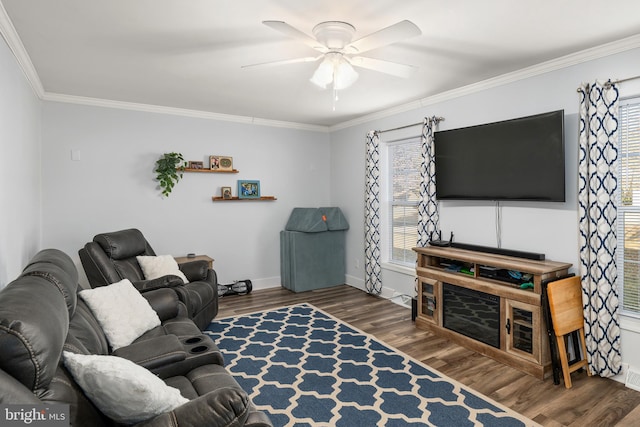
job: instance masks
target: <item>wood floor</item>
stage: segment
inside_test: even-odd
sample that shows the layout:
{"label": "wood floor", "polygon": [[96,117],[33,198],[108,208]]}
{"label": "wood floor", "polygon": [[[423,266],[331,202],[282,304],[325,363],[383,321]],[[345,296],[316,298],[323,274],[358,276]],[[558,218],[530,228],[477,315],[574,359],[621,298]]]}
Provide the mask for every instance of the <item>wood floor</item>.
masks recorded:
{"label": "wood floor", "polygon": [[360,329],[485,395],[545,426],[604,426],[640,426],[640,392],[627,388],[619,382],[598,377],[587,377],[585,373],[575,372],[572,376],[573,387],[567,390],[561,381],[560,385],[554,385],[552,378],[542,381],[425,331],[416,329],[411,319],[411,311],[386,299],[370,295],[347,285],[295,294],[283,288],[258,290],[243,296],[226,296],[220,299],[219,318],[305,302],[309,303]]}

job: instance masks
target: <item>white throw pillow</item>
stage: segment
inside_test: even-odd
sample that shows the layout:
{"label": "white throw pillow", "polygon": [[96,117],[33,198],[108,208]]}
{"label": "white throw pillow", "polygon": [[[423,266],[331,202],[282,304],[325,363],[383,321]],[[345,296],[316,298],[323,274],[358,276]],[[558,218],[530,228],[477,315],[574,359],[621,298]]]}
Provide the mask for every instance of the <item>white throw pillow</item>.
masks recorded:
{"label": "white throw pillow", "polygon": [[176,261],[171,255],[161,255],[159,256],[137,256],[136,258],[141,268],[146,279],[150,280],[168,275],[174,275],[180,277],[185,284],[189,282],[184,273],[180,270]]}
{"label": "white throw pillow", "polygon": [[130,344],[145,332],[161,324],[159,317],[147,301],[132,284],[127,278],[121,281],[110,285],[80,291],[79,295],[86,302],[102,328],[113,350]]}
{"label": "white throw pillow", "polygon": [[169,412],[189,401],[181,395],[179,390],[167,385],[150,371],[126,359],[114,356],[96,355],[83,355],[64,351],[63,355],[64,363],[75,380],[92,402],[108,417],[120,423],[127,424],[137,423],[151,418],[162,413]]}

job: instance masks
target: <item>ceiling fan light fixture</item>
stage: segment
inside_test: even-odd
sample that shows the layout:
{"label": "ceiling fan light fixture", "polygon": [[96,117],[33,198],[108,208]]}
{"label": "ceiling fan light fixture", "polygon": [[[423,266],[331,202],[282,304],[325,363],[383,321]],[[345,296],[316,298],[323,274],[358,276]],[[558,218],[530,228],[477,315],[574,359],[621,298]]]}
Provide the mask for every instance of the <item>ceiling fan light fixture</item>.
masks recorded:
{"label": "ceiling fan light fixture", "polygon": [[334,79],[334,89],[339,90],[345,89],[351,86],[358,79],[359,75],[348,61],[343,58],[335,68]]}
{"label": "ceiling fan light fixture", "polygon": [[345,89],[352,85],[358,78],[358,74],[342,54],[335,52],[330,52],[325,55],[325,57],[314,73],[310,81],[314,84],[323,89],[332,83],[334,90],[340,90]]}
{"label": "ceiling fan light fixture", "polygon": [[326,55],[324,59],[314,73],[310,81],[315,85],[323,89],[324,89],[333,81],[334,69],[334,65],[332,60]]}

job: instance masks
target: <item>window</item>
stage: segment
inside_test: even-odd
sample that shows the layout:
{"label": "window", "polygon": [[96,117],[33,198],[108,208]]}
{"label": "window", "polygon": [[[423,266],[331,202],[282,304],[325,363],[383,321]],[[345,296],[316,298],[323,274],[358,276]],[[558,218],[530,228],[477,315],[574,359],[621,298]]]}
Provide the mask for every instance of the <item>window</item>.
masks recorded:
{"label": "window", "polygon": [[618,211],[618,287],[623,313],[640,317],[640,97],[621,102],[619,110],[619,139],[620,153],[619,162]]}
{"label": "window", "polygon": [[419,198],[421,155],[421,143],[419,138],[413,138],[393,143],[388,145],[388,192],[387,197],[388,205],[386,225],[388,223],[388,262],[401,264],[411,267],[415,267],[416,255],[412,249],[417,243],[418,204]]}

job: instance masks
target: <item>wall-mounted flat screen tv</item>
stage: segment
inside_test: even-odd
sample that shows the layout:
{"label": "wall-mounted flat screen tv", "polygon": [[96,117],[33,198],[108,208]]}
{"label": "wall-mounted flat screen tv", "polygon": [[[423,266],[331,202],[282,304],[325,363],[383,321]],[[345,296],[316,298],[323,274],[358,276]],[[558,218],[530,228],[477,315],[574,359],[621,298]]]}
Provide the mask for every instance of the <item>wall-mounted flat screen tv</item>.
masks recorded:
{"label": "wall-mounted flat screen tv", "polygon": [[463,128],[434,132],[436,196],[438,200],[508,200],[564,202],[565,198],[564,114],[564,110],[560,110],[541,114]]}

